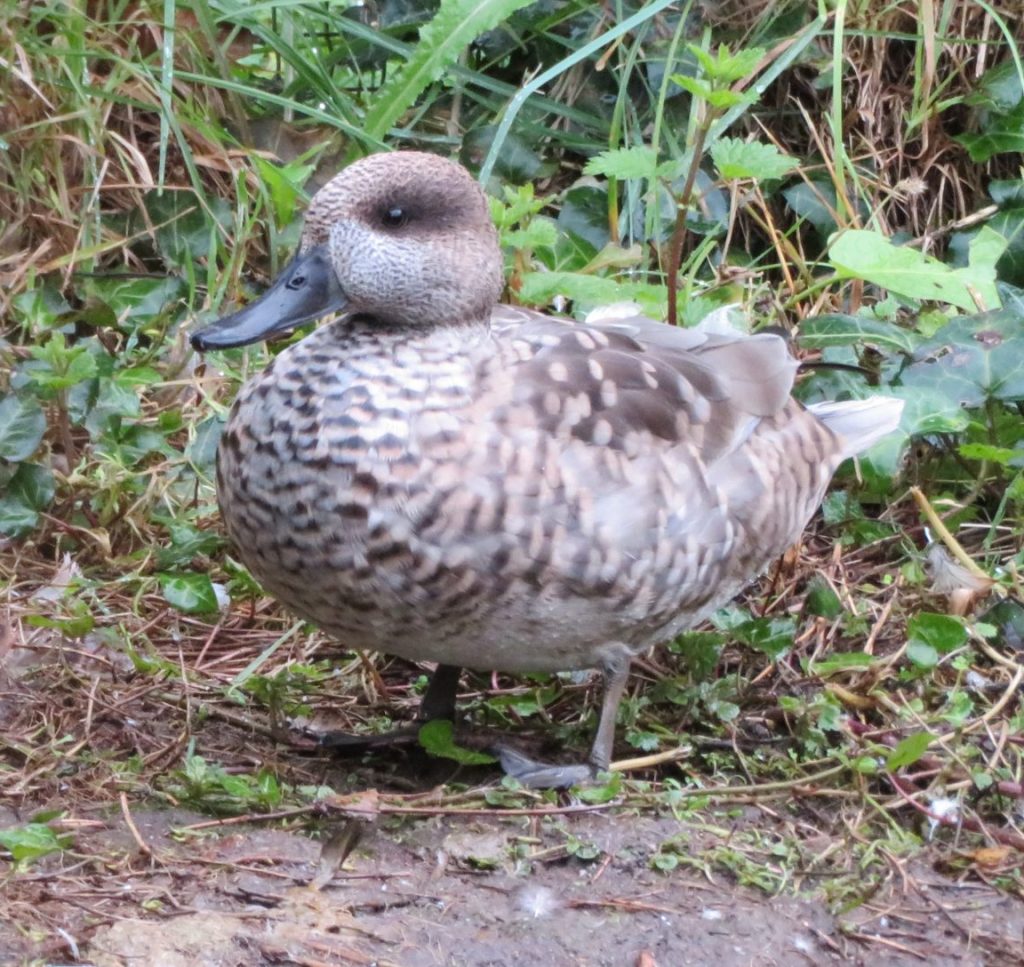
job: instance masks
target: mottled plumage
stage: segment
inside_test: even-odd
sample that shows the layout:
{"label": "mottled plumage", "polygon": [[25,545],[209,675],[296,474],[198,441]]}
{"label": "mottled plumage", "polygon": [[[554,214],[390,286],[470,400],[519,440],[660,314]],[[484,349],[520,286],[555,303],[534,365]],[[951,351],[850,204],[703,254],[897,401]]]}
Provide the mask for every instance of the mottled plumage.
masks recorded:
{"label": "mottled plumage", "polygon": [[[241,390],[218,453],[218,494],[227,530],[246,564],[270,593],[347,645],[453,666],[520,672],[602,668],[609,691],[590,765],[606,767],[616,711],[631,656],[676,635],[724,603],[799,536],[838,464],[894,428],[901,405],[888,399],[807,409],[789,397],[796,367],[781,338],[674,329],[640,317],[589,326],[498,304],[502,261],[483,195],[461,167],[428,154],[375,155],[348,168],[316,195],[309,209],[298,259],[263,300],[197,336],[199,348],[249,341],[333,307],[345,314],[284,351]],[[591,767],[548,768],[510,757],[507,766],[527,782],[556,785],[581,779]]]}

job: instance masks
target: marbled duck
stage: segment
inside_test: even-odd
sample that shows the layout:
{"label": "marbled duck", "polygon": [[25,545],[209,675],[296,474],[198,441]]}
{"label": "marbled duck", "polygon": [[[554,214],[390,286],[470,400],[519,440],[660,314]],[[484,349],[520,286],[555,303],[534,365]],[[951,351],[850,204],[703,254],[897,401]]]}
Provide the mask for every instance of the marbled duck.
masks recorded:
{"label": "marbled duck", "polygon": [[598,668],[605,678],[598,731],[586,764],[548,766],[502,749],[504,768],[531,786],[565,786],[609,766],[616,715],[633,656],[690,628],[728,600],[798,538],[840,462],[865,449],[896,426],[902,404],[891,398],[805,407],[790,397],[797,366],[781,338],[678,329],[641,317],[587,325],[497,303],[503,287],[502,257],[484,194],[463,167],[435,155],[407,152],[374,155],[349,166],[316,194],[307,212],[298,255],[263,297],[193,336],[199,350],[245,345],[335,311],[339,318],[286,349],[242,388],[219,446],[217,487],[226,528],[246,565],[272,595],[349,646],[438,663],[420,718],[452,715],[460,667],[516,673]]}

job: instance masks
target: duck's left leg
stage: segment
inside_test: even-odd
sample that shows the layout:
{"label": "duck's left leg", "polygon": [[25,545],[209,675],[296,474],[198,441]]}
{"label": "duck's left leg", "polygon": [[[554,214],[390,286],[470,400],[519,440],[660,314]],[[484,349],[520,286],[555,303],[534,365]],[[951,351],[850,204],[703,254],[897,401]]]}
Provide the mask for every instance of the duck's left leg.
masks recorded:
{"label": "duck's left leg", "polygon": [[455,720],[457,690],[461,672],[460,667],[440,664],[432,674],[415,720],[409,725],[384,733],[373,735],[359,735],[333,730],[317,733],[316,740],[321,747],[349,751],[360,751],[366,749],[392,745],[408,745],[417,743],[420,728],[424,723],[438,719]]}
{"label": "duck's left leg", "polygon": [[603,679],[603,697],[598,727],[591,749],[588,762],[560,765],[538,762],[508,747],[498,746],[491,750],[497,755],[504,771],[528,788],[564,788],[593,779],[599,772],[607,770],[611,761],[618,708],[628,679],[630,667],[630,652],[624,647],[605,660],[601,667]]}

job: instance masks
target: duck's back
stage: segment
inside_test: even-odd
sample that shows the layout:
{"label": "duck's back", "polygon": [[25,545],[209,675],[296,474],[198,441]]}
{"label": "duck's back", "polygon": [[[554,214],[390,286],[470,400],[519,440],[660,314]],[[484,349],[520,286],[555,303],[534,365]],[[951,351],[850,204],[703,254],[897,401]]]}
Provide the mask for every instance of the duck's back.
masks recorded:
{"label": "duck's back", "polygon": [[789,397],[796,366],[782,341],[774,336],[737,337],[674,329],[640,318],[602,325],[579,325],[501,306],[488,329],[433,327],[420,332],[345,319],[324,328],[282,353],[239,397],[221,445],[218,492],[229,531],[245,562],[268,590],[348,645],[459,665],[515,671],[594,667],[609,641],[640,650],[694,623],[723,602],[799,536],[848,446],[820,419]]}

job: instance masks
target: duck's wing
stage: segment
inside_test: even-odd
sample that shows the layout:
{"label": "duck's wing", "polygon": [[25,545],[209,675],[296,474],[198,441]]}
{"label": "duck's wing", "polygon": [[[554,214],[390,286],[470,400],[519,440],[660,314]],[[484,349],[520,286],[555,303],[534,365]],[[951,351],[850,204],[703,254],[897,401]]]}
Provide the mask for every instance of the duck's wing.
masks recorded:
{"label": "duck's wing", "polygon": [[514,404],[532,408],[536,421],[551,433],[636,456],[643,444],[664,451],[680,445],[707,465],[741,446],[760,420],[780,413],[789,400],[797,367],[782,338],[773,335],[739,336],[673,327],[639,316],[598,324],[577,324],[514,307],[502,307],[495,315],[498,344],[507,347],[502,363],[512,363]]}

